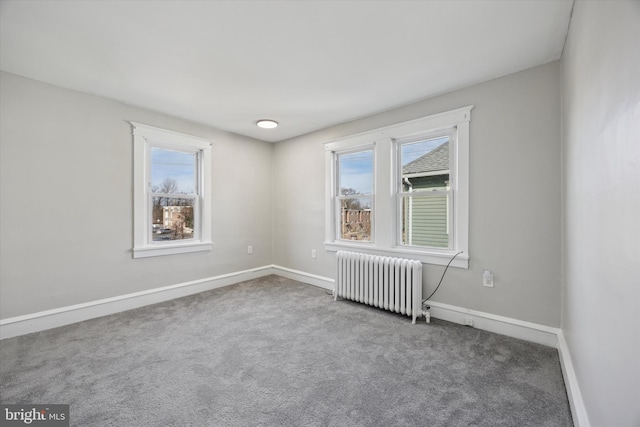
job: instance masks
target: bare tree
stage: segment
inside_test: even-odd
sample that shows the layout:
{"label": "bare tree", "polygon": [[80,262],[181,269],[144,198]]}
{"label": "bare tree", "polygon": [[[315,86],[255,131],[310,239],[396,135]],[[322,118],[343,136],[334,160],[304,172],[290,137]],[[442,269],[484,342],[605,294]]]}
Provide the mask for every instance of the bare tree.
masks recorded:
{"label": "bare tree", "polygon": [[178,214],[174,216],[173,228],[174,232],[174,238],[177,239],[183,239],[184,237],[184,217],[182,214]]}
{"label": "bare tree", "polygon": [[189,228],[192,229],[194,228],[194,216],[193,207],[191,206],[187,206],[183,207],[181,212],[182,212],[184,219],[184,225]]}
{"label": "bare tree", "polygon": [[[167,194],[176,193],[178,190],[178,183],[174,178],[170,177],[166,177],[160,184],[152,187],[152,193],[162,193]],[[152,216],[153,222],[158,224],[162,224],[163,207],[169,203],[169,198],[165,197],[154,197],[153,199]]]}
{"label": "bare tree", "polygon": [[178,192],[178,184],[176,180],[171,177],[167,177],[163,179],[163,180],[157,188],[157,190],[153,189],[154,192],[163,193],[169,194]]}
{"label": "bare tree", "polygon": [[354,197],[353,199],[343,199],[343,209],[350,210],[359,210],[363,208],[360,202],[356,197],[359,194],[358,191],[352,188],[341,188],[340,193],[344,196],[348,196],[353,195]]}

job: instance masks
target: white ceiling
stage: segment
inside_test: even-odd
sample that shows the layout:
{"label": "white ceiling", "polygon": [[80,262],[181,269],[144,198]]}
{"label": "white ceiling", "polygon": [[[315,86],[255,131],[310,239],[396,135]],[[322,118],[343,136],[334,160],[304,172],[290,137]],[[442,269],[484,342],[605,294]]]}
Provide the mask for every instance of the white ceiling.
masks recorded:
{"label": "white ceiling", "polygon": [[[108,98],[267,141],[279,141],[556,60],[561,56],[574,0],[490,0],[336,1],[306,0],[291,1],[93,0],[50,1],[0,0],[0,68],[5,71],[71,89]],[[254,123],[261,118],[272,118],[280,122],[278,129],[259,129]]]}

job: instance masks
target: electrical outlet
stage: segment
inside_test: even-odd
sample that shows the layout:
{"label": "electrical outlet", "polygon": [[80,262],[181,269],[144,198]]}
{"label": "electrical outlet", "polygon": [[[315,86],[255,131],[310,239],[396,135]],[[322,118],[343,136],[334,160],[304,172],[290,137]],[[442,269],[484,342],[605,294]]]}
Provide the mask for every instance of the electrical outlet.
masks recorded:
{"label": "electrical outlet", "polygon": [[311,252],[311,257],[315,259],[317,255],[317,254],[315,249],[312,249]]}
{"label": "electrical outlet", "polygon": [[494,281],[493,274],[490,270],[485,270],[483,273],[483,285],[487,287],[494,287]]}
{"label": "electrical outlet", "polygon": [[248,254],[252,254],[253,252],[253,246],[251,245],[250,244],[247,248],[247,252]]}
{"label": "electrical outlet", "polygon": [[473,327],[474,326],[474,322],[472,318],[463,318],[463,323],[465,326],[469,326]]}

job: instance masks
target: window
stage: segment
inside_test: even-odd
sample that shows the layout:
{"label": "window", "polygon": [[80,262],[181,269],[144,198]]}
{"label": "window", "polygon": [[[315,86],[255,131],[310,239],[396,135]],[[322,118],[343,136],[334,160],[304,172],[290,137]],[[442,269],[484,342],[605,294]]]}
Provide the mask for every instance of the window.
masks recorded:
{"label": "window", "polygon": [[452,266],[468,268],[469,132],[470,113],[473,106],[463,108],[346,137],[326,144],[326,250],[337,250],[349,248],[371,253],[395,256],[406,256],[428,263],[446,265],[456,253],[461,252],[452,262]]}
{"label": "window", "polygon": [[134,240],[133,257],[137,258],[208,250],[212,248],[210,225],[211,142],[203,139],[132,122],[134,138]]}
{"label": "window", "polygon": [[399,227],[397,234],[399,238],[399,245],[432,248],[441,248],[450,249],[453,242],[451,236],[453,229],[450,216],[453,211],[450,169],[450,133],[441,133],[428,137],[412,138],[408,141],[396,140],[399,163],[396,168],[396,174]]}
{"label": "window", "polygon": [[338,210],[335,215],[338,222],[336,229],[337,233],[336,238],[340,240],[361,241],[372,241],[373,199],[373,160],[374,156],[372,148],[348,153],[340,153],[336,154],[337,168],[337,177],[336,200],[335,205]]}

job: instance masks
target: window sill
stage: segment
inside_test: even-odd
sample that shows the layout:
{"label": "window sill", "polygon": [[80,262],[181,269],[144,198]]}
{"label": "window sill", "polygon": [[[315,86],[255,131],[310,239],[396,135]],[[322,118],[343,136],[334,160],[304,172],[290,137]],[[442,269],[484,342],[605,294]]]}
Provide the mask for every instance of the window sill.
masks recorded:
{"label": "window sill", "polygon": [[197,243],[179,244],[166,244],[133,248],[133,258],[142,258],[177,254],[197,252],[208,251],[212,250],[213,242],[195,242]]}
{"label": "window sill", "polygon": [[[383,248],[377,247],[371,244],[363,244],[336,242],[324,242],[325,250],[335,252],[341,250],[350,250],[375,255],[397,257],[403,257],[418,260],[425,264],[444,265],[446,266],[454,256],[456,252],[447,250],[439,252],[396,247],[390,248]],[[464,269],[468,269],[469,257],[467,253],[461,253],[451,262],[450,266]]]}

